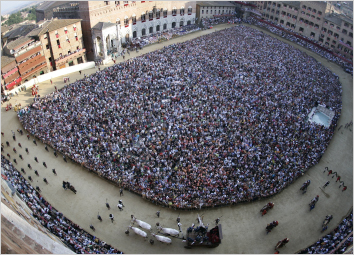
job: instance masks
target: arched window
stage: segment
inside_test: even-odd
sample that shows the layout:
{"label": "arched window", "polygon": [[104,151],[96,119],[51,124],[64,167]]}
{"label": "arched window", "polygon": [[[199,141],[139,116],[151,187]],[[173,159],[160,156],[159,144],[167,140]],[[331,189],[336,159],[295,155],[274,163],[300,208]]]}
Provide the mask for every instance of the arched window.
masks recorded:
{"label": "arched window", "polygon": [[183,16],[184,14],[184,7],[182,6],[180,10],[180,15]]}
{"label": "arched window", "polygon": [[132,22],[134,26],[136,23],[136,16],[134,13],[132,16]]}
{"label": "arched window", "polygon": [[125,16],[124,21],[125,28],[126,27],[130,26],[129,25],[129,20],[128,16]]}
{"label": "arched window", "polygon": [[190,5],[188,8],[188,15],[191,15],[192,13],[192,7]]}
{"label": "arched window", "polygon": [[145,13],[142,13],[141,16],[141,22],[145,22],[146,20],[146,18]]}
{"label": "arched window", "polygon": [[163,11],[163,17],[166,18],[167,18],[167,15],[168,11],[166,7]]}
{"label": "arched window", "polygon": [[116,20],[116,24],[120,25],[121,23],[120,24],[120,19],[118,17]]}
{"label": "arched window", "polygon": [[160,9],[157,9],[156,12],[156,19],[160,19]]}
{"label": "arched window", "polygon": [[149,13],[149,21],[153,20],[153,12],[151,10]]}
{"label": "arched window", "polygon": [[175,7],[173,7],[172,12],[172,16],[176,16],[177,12],[177,8]]}

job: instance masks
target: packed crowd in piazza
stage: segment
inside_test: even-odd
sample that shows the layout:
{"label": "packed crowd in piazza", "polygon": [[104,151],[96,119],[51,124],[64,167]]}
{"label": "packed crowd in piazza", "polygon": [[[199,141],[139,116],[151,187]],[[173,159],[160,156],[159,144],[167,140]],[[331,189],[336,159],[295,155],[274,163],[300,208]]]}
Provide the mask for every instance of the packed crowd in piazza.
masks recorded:
{"label": "packed crowd in piazza", "polygon": [[[349,246],[353,244],[353,236],[349,236],[353,231],[353,213],[351,212],[347,217],[343,219],[341,223],[332,231],[326,235],[320,238],[317,242],[310,246],[304,249],[299,252],[301,254],[342,254],[346,251]],[[340,247],[336,247],[342,242],[343,242]]]}
{"label": "packed crowd in piazza", "polygon": [[[285,32],[275,27],[260,21],[252,17],[250,17],[244,22],[254,25],[265,28],[271,32],[300,45],[316,53],[325,58],[338,64],[342,66],[348,64],[340,58],[327,51],[322,49],[291,34]],[[276,26],[280,27],[292,33],[294,33],[291,29],[283,25],[279,24],[276,23],[270,20],[267,20],[267,22],[271,23]],[[319,44],[320,43],[313,38],[312,38],[301,35],[303,37],[317,44]]]}
{"label": "packed crowd in piazza", "polygon": [[32,216],[37,219],[40,223],[56,236],[72,250],[77,253],[86,254],[122,254],[122,252],[96,237],[83,230],[80,226],[74,223],[63,215],[63,214],[50,205],[41,195],[19,172],[2,154],[1,159],[2,172],[6,177],[8,182],[15,188],[22,199],[32,211]]}
{"label": "packed crowd in piazza", "polygon": [[[341,86],[338,79],[325,67],[295,48],[250,27],[239,26],[207,35],[187,42],[175,44],[113,66],[66,86],[42,98],[36,104],[19,112],[19,118],[25,129],[43,141],[99,175],[140,194],[154,202],[178,208],[193,208],[231,204],[270,196],[282,190],[313,165],[319,161],[331,139],[341,111]],[[307,122],[307,115],[316,104],[325,105],[336,113],[329,129]]]}

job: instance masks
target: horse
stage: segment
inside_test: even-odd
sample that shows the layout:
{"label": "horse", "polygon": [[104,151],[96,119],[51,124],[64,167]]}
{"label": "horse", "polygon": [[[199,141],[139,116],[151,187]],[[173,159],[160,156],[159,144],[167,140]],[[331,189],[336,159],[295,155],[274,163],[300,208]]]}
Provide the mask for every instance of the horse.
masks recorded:
{"label": "horse", "polygon": [[276,250],[283,247],[284,245],[285,247],[285,244],[289,242],[289,239],[287,238],[284,239],[278,242],[276,246],[275,245],[275,250]]}
{"label": "horse", "polygon": [[147,233],[140,229],[135,227],[132,227],[130,224],[129,228],[133,230],[135,233],[145,238],[146,240],[147,236]]}
{"label": "horse", "polygon": [[159,241],[164,243],[171,244],[172,242],[173,241],[169,238],[164,236],[157,235],[153,233],[152,232],[152,236],[153,236]]}
{"label": "horse", "polygon": [[135,222],[142,228],[146,229],[150,231],[152,230],[151,225],[143,221],[139,220],[138,219],[133,216],[135,215],[131,215],[131,220],[133,223],[134,224]]}
{"label": "horse", "polygon": [[163,227],[158,224],[160,223],[156,223],[156,228],[158,231],[162,231],[165,235],[166,234],[177,237],[179,236],[179,231],[175,229],[171,228],[163,228]]}

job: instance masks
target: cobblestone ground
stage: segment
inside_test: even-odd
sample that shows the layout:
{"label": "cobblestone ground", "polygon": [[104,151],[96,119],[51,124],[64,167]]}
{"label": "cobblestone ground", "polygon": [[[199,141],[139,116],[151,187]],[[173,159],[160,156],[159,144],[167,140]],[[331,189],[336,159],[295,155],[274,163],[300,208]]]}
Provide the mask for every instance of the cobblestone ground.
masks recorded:
{"label": "cobblestone ground", "polygon": [[[5,133],[2,142],[9,141],[11,146],[5,149],[5,155],[10,152],[11,158],[18,157],[19,153],[23,155],[24,161],[18,159],[18,170],[22,167],[30,172],[34,180],[33,185],[40,186],[43,195],[52,205],[66,216],[82,227],[125,253],[174,253],[274,253],[274,246],[280,240],[286,237],[291,241],[279,252],[284,253],[294,253],[318,240],[324,234],[320,233],[322,221],[327,214],[335,215],[326,233],[331,231],[349,211],[353,204],[353,132],[343,128],[335,134],[327,150],[318,164],[310,169],[307,173],[288,188],[271,199],[276,205],[269,213],[262,217],[259,211],[270,199],[220,208],[216,208],[200,211],[177,211],[156,206],[125,190],[123,197],[119,197],[119,188],[89,172],[78,165],[70,162],[65,163],[61,157],[55,158],[52,149],[47,153],[42,143],[38,141],[38,146],[34,146],[32,139],[28,140],[26,135],[21,136],[16,132],[17,128],[22,128],[14,111],[5,112],[6,102],[1,107],[1,131]],[[157,242],[153,245],[131,231],[129,236],[124,233],[130,223],[131,215],[147,222],[153,226],[154,232],[156,222],[160,222],[163,226],[178,229],[176,219],[180,215],[183,233],[191,223],[196,223],[197,213],[204,216],[204,222],[213,226],[216,218],[221,217],[224,238],[221,245],[215,249],[201,248],[185,249],[181,239],[173,238],[172,246]],[[328,61],[314,53],[277,36],[272,35],[302,50],[320,61],[339,76],[343,87],[343,110],[337,126],[347,123],[353,119],[353,81],[351,76],[343,71],[339,66]],[[138,53],[133,52],[125,58],[131,58],[170,44],[184,41],[231,26],[226,24],[216,26],[212,29],[197,32],[159,44],[148,46]],[[54,84],[59,88],[65,85],[61,77],[53,79],[53,86],[49,81],[39,84],[39,95],[44,95],[54,91]],[[344,193],[338,188],[339,184],[329,176],[323,172],[326,166],[340,174],[348,188]],[[33,101],[30,89],[11,99],[12,106],[19,102],[23,106]],[[64,190],[61,185],[63,180],[70,181],[78,191],[76,195],[68,190]],[[97,70],[91,69],[70,75],[70,80],[74,81]],[[279,221],[279,226],[266,236],[265,226],[274,220]],[[308,204],[315,195],[320,195],[320,200],[313,211],[309,212]],[[311,178],[311,184],[306,194],[302,195],[299,190],[301,184]],[[35,176],[27,167],[28,162],[39,172],[40,176]],[[123,211],[119,211],[116,205],[121,198],[125,206]],[[22,148],[17,148],[18,154],[13,153],[12,149],[20,141]],[[12,139],[11,129],[15,131],[17,139],[16,144]],[[324,191],[322,187],[327,180],[332,181]],[[113,213],[115,220],[113,224],[109,219],[109,213]],[[99,222],[96,217],[99,212],[104,221]],[[106,200],[111,204],[111,210],[107,209],[105,205]],[[93,233],[89,227],[92,223],[97,230]],[[52,167],[56,169],[58,175],[54,176],[51,171]],[[41,166],[43,161],[47,161],[48,169]],[[50,182],[47,186],[43,181],[44,176]],[[158,219],[155,213],[158,209],[161,213]],[[24,151],[25,147],[29,148],[29,156]],[[36,155],[40,163],[33,161]],[[121,56],[118,61],[123,61]],[[265,33],[271,34],[264,29]]]}

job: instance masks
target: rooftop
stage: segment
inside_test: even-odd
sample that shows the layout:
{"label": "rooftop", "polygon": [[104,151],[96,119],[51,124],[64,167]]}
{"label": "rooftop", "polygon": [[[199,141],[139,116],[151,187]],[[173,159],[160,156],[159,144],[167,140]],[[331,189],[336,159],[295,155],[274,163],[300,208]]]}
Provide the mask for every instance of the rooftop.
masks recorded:
{"label": "rooftop", "polygon": [[36,8],[36,11],[44,11],[46,10],[55,8],[68,3],[72,2],[74,1],[45,1]]}
{"label": "rooftop", "polygon": [[53,20],[45,22],[39,27],[33,30],[30,34],[30,36],[40,36],[46,33],[48,29],[48,32],[54,31],[60,28],[65,27],[69,25],[74,24],[78,22],[81,22],[81,19],[53,19]]}
{"label": "rooftop", "polygon": [[19,47],[28,42],[33,41],[33,39],[27,36],[22,36],[17,39],[13,41],[12,41],[5,46],[5,47],[9,49],[9,50],[14,49],[14,50]]}
{"label": "rooftop", "polygon": [[105,22],[99,22],[91,29],[103,30],[103,29],[111,27],[116,25],[115,23]]}
{"label": "rooftop", "polygon": [[33,30],[36,26],[35,24],[28,24],[24,25],[16,26],[11,30],[9,31],[3,36],[9,39],[14,39],[18,37],[27,35],[27,34]]}
{"label": "rooftop", "polygon": [[229,2],[225,1],[209,1],[207,2],[197,2],[197,5],[202,6],[208,7],[221,6],[226,6],[235,7],[235,5]]}
{"label": "rooftop", "polygon": [[9,64],[13,61],[15,61],[15,59],[16,58],[12,57],[6,55],[2,55],[1,58],[1,68],[2,68]]}
{"label": "rooftop", "polygon": [[300,8],[300,1],[283,1],[284,4],[287,4],[293,7]]}
{"label": "rooftop", "polygon": [[326,15],[324,18],[324,19],[334,23],[340,26],[342,22],[342,17],[341,19],[339,15],[335,15],[331,14],[330,15]]}

